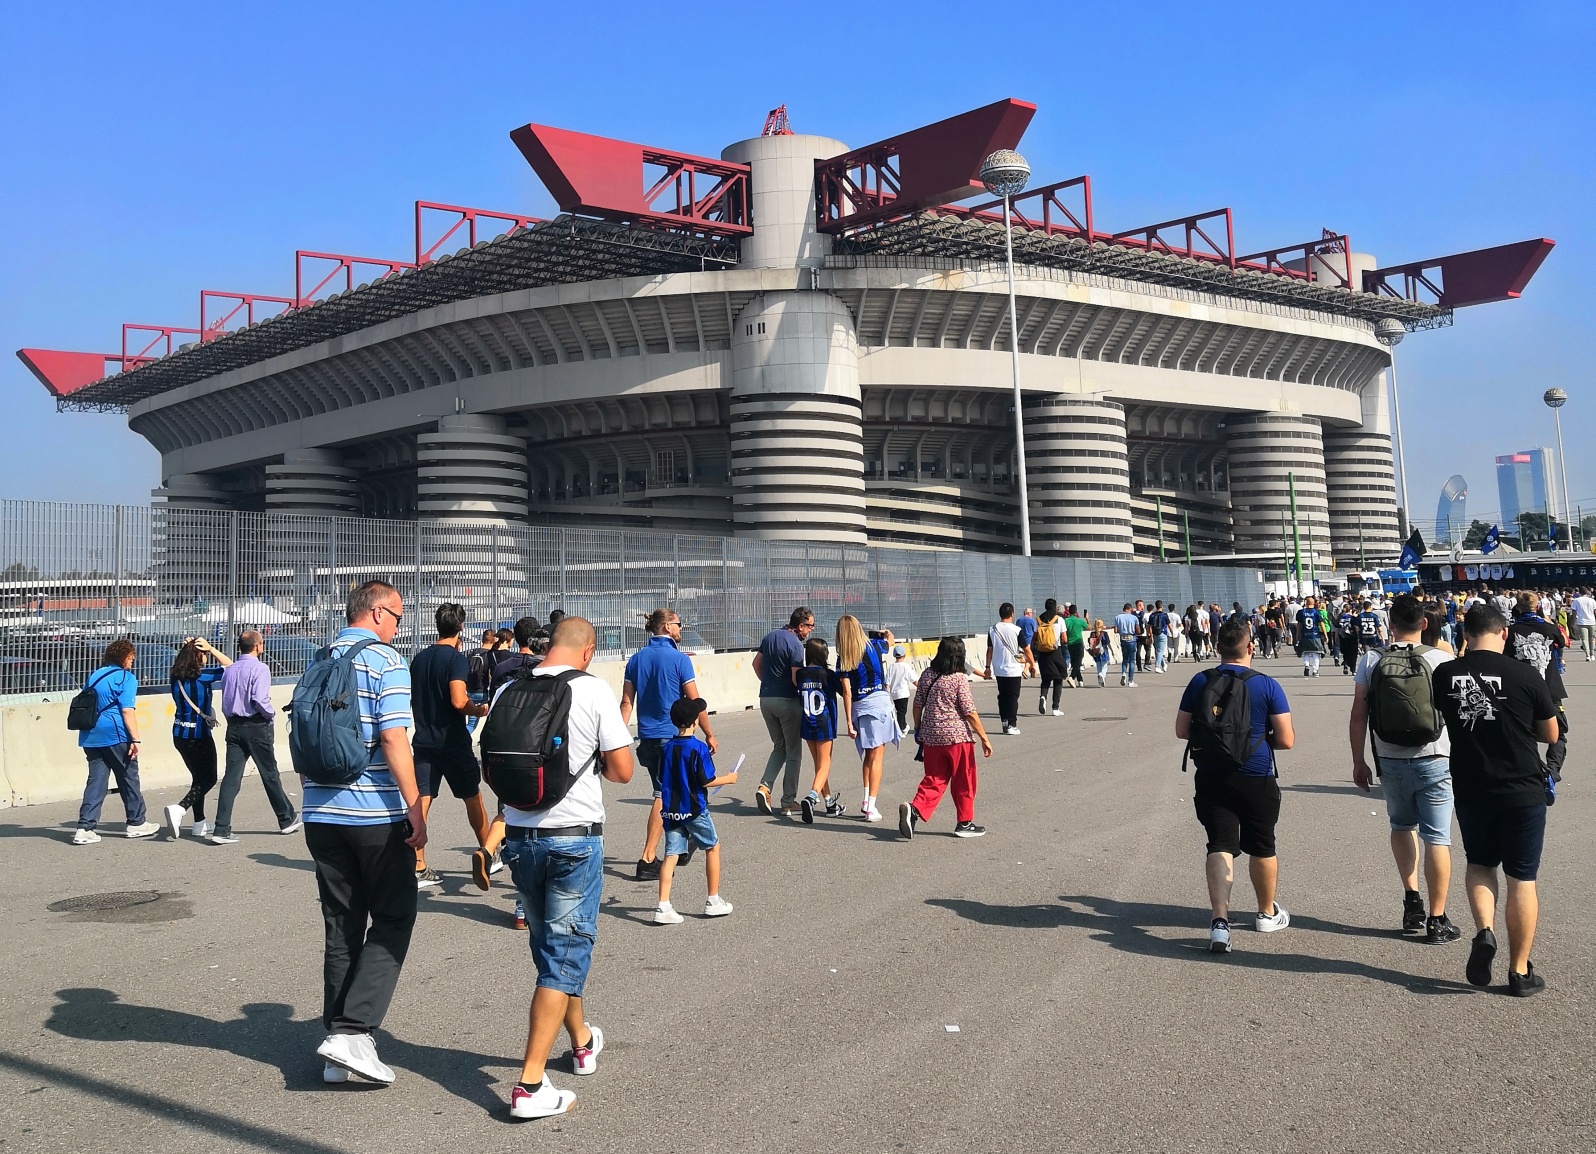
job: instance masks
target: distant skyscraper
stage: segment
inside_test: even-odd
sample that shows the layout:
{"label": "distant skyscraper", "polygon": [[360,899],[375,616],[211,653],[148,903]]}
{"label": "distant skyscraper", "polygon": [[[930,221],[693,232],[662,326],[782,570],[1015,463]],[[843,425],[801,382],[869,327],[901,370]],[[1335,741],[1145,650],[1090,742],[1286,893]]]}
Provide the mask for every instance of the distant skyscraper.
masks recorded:
{"label": "distant skyscraper", "polygon": [[1505,532],[1517,532],[1517,518],[1524,513],[1550,513],[1558,508],[1552,450],[1545,448],[1537,448],[1495,458],[1499,495],[1500,522]]}
{"label": "distant skyscraper", "polygon": [[1466,516],[1467,492],[1467,483],[1461,475],[1454,475],[1443,485],[1437,508],[1434,541],[1449,541],[1460,538],[1467,530],[1469,523]]}

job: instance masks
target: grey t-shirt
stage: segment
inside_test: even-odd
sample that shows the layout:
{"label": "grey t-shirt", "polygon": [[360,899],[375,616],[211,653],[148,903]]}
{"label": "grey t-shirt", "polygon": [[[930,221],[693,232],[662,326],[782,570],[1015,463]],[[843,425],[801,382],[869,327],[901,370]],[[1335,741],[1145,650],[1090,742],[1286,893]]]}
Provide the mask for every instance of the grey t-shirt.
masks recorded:
{"label": "grey t-shirt", "polygon": [[[1444,727],[1437,741],[1421,747],[1396,746],[1383,741],[1371,731],[1370,736],[1378,757],[1401,759],[1450,756],[1450,738]],[[1384,650],[1364,652],[1355,672],[1355,684],[1368,691],[1372,670],[1384,654],[1411,648],[1410,643],[1391,643]],[[1455,660],[1452,656],[1438,649],[1432,649],[1420,655],[1433,671],[1447,661]]]}

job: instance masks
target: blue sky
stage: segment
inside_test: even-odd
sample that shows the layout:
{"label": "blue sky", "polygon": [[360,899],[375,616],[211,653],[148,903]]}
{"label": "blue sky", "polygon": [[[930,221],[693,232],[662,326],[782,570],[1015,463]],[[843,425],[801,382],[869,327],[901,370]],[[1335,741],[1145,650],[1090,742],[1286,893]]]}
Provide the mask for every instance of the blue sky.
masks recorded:
{"label": "blue sky", "polygon": [[531,120],[713,155],[727,142],[758,133],[767,109],[786,101],[795,127],[860,144],[1008,95],[1040,105],[1023,147],[1039,180],[1092,174],[1099,222],[1118,229],[1229,204],[1244,250],[1303,241],[1330,226],[1389,264],[1544,235],[1559,243],[1522,300],[1459,311],[1455,328],[1410,336],[1399,355],[1414,514],[1430,518],[1444,478],[1461,471],[1471,483],[1471,511],[1495,509],[1493,455],[1553,442],[1541,391],[1556,383],[1572,394],[1564,413],[1572,498],[1596,510],[1596,393],[1588,358],[1593,307],[1596,10],[1583,4],[1138,4],[1038,6],[1002,22],[993,9],[960,4],[699,7],[478,4],[457,8],[395,1],[381,5],[9,5],[0,20],[0,208],[8,225],[0,257],[0,380],[8,418],[0,424],[0,497],[142,502],[158,480],[158,456],[115,415],[60,414],[10,351],[22,346],[111,350],[123,321],[195,325],[199,288],[288,293],[296,247],[403,257],[411,250],[411,201],[425,199],[544,214],[554,207],[506,134]]}

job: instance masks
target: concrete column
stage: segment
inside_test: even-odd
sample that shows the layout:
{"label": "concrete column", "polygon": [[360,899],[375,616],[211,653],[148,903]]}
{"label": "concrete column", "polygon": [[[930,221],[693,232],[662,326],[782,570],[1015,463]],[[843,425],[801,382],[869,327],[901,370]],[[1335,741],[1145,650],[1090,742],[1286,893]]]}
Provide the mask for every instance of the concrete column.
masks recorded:
{"label": "concrete column", "polygon": [[1397,495],[1391,436],[1363,428],[1325,429],[1324,452],[1332,549],[1337,560],[1343,566],[1358,564],[1360,529],[1363,555],[1369,562],[1393,560],[1401,551],[1397,512]]}
{"label": "concrete column", "polygon": [[731,145],[722,151],[722,160],[751,165],[751,211],[754,235],[741,241],[740,267],[763,268],[820,267],[830,250],[830,239],[815,229],[814,161],[848,152],[843,142],[818,136],[790,135],[751,138]]}
{"label": "concrete column", "polygon": [[1074,394],[1026,398],[1024,405],[1028,480],[1034,554],[1131,559],[1133,551],[1125,408],[1120,403]]}
{"label": "concrete column", "polygon": [[503,418],[485,415],[457,414],[439,418],[437,431],[417,435],[418,489],[418,514],[422,518],[504,521],[525,521],[528,515],[526,441],[507,434]]}
{"label": "concrete column", "polygon": [[151,490],[152,501],[162,501],[167,508],[204,509],[228,509],[233,507],[233,496],[221,487],[217,479],[205,474],[177,474],[164,479],[162,487]]}
{"label": "concrete column", "polygon": [[777,292],[754,299],[736,319],[732,334],[733,389],[730,404],[729,466],[733,491],[733,529],[739,536],[861,544],[866,541],[861,406],[856,339],[851,314],[838,299],[820,292]]}
{"label": "concrete column", "polygon": [[361,501],[354,470],[345,465],[337,451],[322,449],[302,449],[285,452],[282,463],[265,467],[265,508],[267,512],[345,516],[355,516],[361,513]]}
{"label": "concrete column", "polygon": [[1254,413],[1226,417],[1226,432],[1236,552],[1282,555],[1282,522],[1290,529],[1291,508],[1288,475],[1295,475],[1297,521],[1302,539],[1304,580],[1308,570],[1310,541],[1317,552],[1319,569],[1328,570],[1330,559],[1330,536],[1323,439],[1319,420],[1293,413]]}

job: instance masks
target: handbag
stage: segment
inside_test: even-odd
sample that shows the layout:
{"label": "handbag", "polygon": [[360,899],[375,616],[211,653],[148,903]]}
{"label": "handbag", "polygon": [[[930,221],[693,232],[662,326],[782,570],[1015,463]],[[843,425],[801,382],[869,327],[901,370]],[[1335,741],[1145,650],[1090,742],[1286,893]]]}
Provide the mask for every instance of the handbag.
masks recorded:
{"label": "handbag", "polygon": [[178,691],[195,714],[201,716],[208,730],[213,730],[220,724],[218,719],[211,713],[201,714],[198,706],[188,694],[182,682],[178,682]]}

